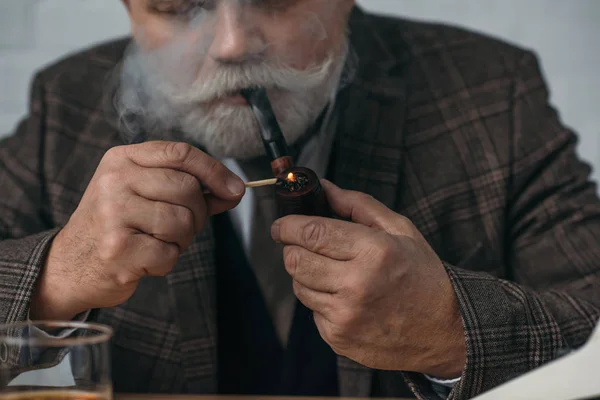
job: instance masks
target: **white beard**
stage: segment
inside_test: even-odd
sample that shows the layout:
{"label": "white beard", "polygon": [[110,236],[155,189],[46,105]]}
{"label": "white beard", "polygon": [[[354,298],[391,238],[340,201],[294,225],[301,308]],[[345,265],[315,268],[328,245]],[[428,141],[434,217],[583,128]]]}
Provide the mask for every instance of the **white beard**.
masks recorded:
{"label": "white beard", "polygon": [[168,139],[170,130],[179,130],[185,138],[202,146],[214,157],[221,158],[250,159],[264,154],[264,149],[260,136],[258,124],[250,107],[220,103],[205,104],[218,97],[250,87],[266,87],[273,108],[288,144],[293,144],[306,133],[335,93],[343,69],[346,53],[329,57],[321,64],[302,71],[266,64],[223,66],[216,70],[214,76],[201,82],[185,75],[186,70],[194,70],[187,65],[177,65],[176,57],[172,57],[173,49],[163,52],[145,53],[134,47],[124,59],[116,105],[123,121],[127,115],[135,115],[135,126],[129,126],[134,131],[142,130],[155,139]]}

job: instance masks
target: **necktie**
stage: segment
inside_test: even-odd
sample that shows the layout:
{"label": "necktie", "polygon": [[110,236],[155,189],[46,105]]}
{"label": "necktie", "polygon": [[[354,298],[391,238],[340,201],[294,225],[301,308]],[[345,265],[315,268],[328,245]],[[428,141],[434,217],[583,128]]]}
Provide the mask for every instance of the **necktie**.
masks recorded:
{"label": "necktie", "polygon": [[[283,246],[274,242],[270,234],[272,224],[278,218],[277,211],[277,206],[274,194],[274,188],[272,186],[260,188],[251,189],[254,198],[252,223],[249,247],[249,260],[254,272],[281,344],[285,347],[287,342],[296,300],[293,291],[291,278],[286,272],[283,260]],[[267,159],[262,157],[254,160],[239,163],[249,180],[256,180],[271,176],[270,164]]]}
{"label": "necktie", "polygon": [[[296,300],[293,290],[291,277],[287,274],[283,260],[283,246],[273,242],[270,233],[271,226],[278,217],[277,212],[277,206],[273,187],[251,189],[254,202],[252,206],[253,215],[248,246],[249,261],[253,269],[281,344],[286,348],[292,323]],[[300,140],[290,147],[290,155],[296,160],[297,164],[311,168],[320,176],[324,176],[329,157],[323,156],[329,153],[337,124],[333,108],[328,107],[323,112],[312,130]],[[248,161],[239,162],[239,166],[249,180],[260,180],[273,175],[270,166],[269,160],[265,157],[259,157]]]}

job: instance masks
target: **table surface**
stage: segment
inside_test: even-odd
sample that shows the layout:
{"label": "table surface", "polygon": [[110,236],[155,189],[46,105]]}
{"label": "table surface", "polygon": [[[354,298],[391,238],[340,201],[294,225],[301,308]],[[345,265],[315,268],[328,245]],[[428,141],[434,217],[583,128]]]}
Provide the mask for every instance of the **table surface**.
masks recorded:
{"label": "table surface", "polygon": [[[314,397],[278,397],[256,396],[249,397],[241,396],[206,396],[184,395],[153,395],[141,394],[139,395],[116,395],[115,400],[334,400],[330,398]],[[348,400],[362,400],[357,398],[347,399]],[[335,398],[335,400],[345,400],[340,398]],[[403,400],[403,399],[394,399],[397,400]],[[377,399],[380,400],[386,400],[384,399]]]}

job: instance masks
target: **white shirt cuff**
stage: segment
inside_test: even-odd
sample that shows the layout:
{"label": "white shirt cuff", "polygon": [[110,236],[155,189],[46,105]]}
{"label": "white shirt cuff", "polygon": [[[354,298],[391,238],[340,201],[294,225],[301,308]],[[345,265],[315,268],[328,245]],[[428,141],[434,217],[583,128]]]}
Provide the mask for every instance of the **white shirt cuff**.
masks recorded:
{"label": "white shirt cuff", "polygon": [[[44,339],[64,339],[69,337],[75,333],[76,329],[63,329],[53,334],[51,334],[41,329],[34,325],[30,325],[28,332],[28,335],[33,338]],[[29,348],[29,353],[23,353],[23,356],[29,355],[30,360],[38,360],[42,354],[43,350],[33,346]],[[85,322],[88,318],[91,310],[89,310],[76,316],[71,322]],[[27,322],[31,323],[34,321],[31,320],[29,310],[27,316]]]}
{"label": "white shirt cuff", "polygon": [[461,378],[461,377],[456,378],[452,379],[440,379],[432,377],[426,374],[424,374],[425,377],[433,383],[449,388],[453,388],[455,384],[459,382]]}
{"label": "white shirt cuff", "polygon": [[[62,339],[66,338],[70,336],[74,333],[76,329],[65,329],[61,330],[54,334],[50,334],[46,331],[42,330],[35,326],[31,326],[29,334],[33,337],[43,338]],[[71,322],[85,322],[89,318],[90,310],[85,312],[77,315]],[[30,323],[32,322],[28,313],[27,318],[27,322]]]}

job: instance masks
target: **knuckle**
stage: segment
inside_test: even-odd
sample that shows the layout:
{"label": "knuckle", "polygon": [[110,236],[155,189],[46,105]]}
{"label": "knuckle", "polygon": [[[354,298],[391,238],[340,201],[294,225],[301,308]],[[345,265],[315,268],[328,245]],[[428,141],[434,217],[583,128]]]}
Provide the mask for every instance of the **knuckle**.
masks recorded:
{"label": "knuckle", "polygon": [[172,245],[168,245],[165,252],[168,266],[171,268],[175,265],[179,258],[180,254],[180,252],[177,246]]}
{"label": "knuckle", "polygon": [[124,271],[120,271],[115,274],[113,280],[116,285],[121,287],[125,287],[129,285],[134,281],[134,277],[135,275],[130,273],[130,272],[123,270]]}
{"label": "knuckle", "polygon": [[165,144],[163,150],[163,154],[165,159],[179,164],[183,164],[188,158],[190,154],[193,150],[193,147],[187,143],[183,142],[169,142]]}
{"label": "knuckle", "polygon": [[161,232],[164,226],[172,221],[172,217],[173,215],[170,209],[170,205],[158,201],[153,203],[153,213],[150,217],[151,227],[152,232],[146,232],[149,233],[154,233]]}
{"label": "knuckle", "polygon": [[97,255],[99,259],[103,262],[113,262],[119,259],[126,252],[127,244],[127,235],[123,233],[117,232],[112,232],[103,236],[100,240],[99,245],[97,249]]}
{"label": "knuckle", "polygon": [[334,353],[338,356],[345,356],[345,352],[337,346],[333,345],[331,345],[331,347]]}
{"label": "knuckle", "polygon": [[97,212],[101,217],[100,221],[115,221],[120,219],[122,210],[120,206],[116,202],[112,201],[101,201],[97,207]]}
{"label": "knuckle", "polygon": [[327,332],[327,340],[330,345],[335,348],[338,349],[344,348],[345,346],[347,334],[346,333],[347,331],[345,326],[340,324],[333,324]]}
{"label": "knuckle", "polygon": [[327,228],[325,224],[319,221],[312,221],[306,225],[303,229],[302,234],[302,242],[306,245],[311,249],[316,249],[324,244],[327,234]]}
{"label": "knuckle", "polygon": [[359,204],[363,204],[374,200],[374,197],[371,195],[366,193],[355,191],[353,191],[348,194],[352,203]]}
{"label": "knuckle", "polygon": [[165,244],[161,250],[162,258],[160,262],[160,267],[157,274],[159,276],[165,276],[170,272],[177,262],[179,258],[180,254],[179,250],[177,246]]}
{"label": "knuckle", "polygon": [[193,231],[195,223],[194,215],[190,209],[180,206],[175,209],[176,218],[180,225],[184,227],[189,231]]}
{"label": "knuckle", "polygon": [[351,331],[355,327],[357,319],[356,313],[350,309],[346,309],[339,312],[339,319],[336,325],[340,328],[338,329],[340,337],[345,337],[347,332]]}
{"label": "knuckle", "polygon": [[126,165],[129,158],[128,150],[128,146],[115,146],[117,147],[110,148],[103,156],[99,165],[99,170],[105,170],[118,169]]}
{"label": "knuckle", "polygon": [[154,209],[153,228],[154,232],[162,232],[165,228],[173,226],[180,226],[181,221],[183,213],[176,209],[175,210],[173,205],[157,201],[154,204]]}
{"label": "knuckle", "polygon": [[395,255],[395,246],[393,241],[389,235],[382,231],[380,231],[367,238],[365,238],[363,248],[367,257],[370,261],[375,263],[374,266],[387,261]]}
{"label": "knuckle", "polygon": [[115,146],[106,151],[102,160],[112,162],[121,158],[122,158],[123,154],[124,154],[125,146]]}
{"label": "knuckle", "polygon": [[383,240],[381,245],[380,250],[381,261],[385,264],[387,264],[394,261],[396,255],[397,249],[397,244],[395,240],[389,236],[385,235],[385,240]]}
{"label": "knuckle", "polygon": [[97,185],[101,190],[106,191],[110,190],[116,185],[120,182],[122,182],[122,177],[123,179],[122,173],[118,170],[109,170],[99,175],[96,181]]}
{"label": "knuckle", "polygon": [[369,202],[376,201],[374,197],[370,194],[364,193],[359,193],[361,192],[357,193],[358,201],[361,202]]}
{"label": "knuckle", "polygon": [[369,290],[367,285],[361,284],[362,285],[357,285],[353,287],[352,292],[352,296],[355,301],[359,304],[363,303],[364,302],[370,298],[370,290]]}
{"label": "knuckle", "polygon": [[154,207],[154,211],[155,217],[158,222],[168,221],[172,217],[171,206],[170,204],[165,203],[158,201],[154,201],[156,202],[153,202]]}
{"label": "knuckle", "polygon": [[395,225],[400,233],[403,234],[408,235],[412,237],[419,235],[419,231],[410,219],[403,215],[397,214],[395,222]]}
{"label": "knuckle", "polygon": [[179,254],[179,250],[177,246],[172,244],[162,242],[154,238],[147,236],[139,249],[149,255],[148,257],[143,257],[143,261],[135,266],[136,271],[135,275],[154,276],[164,276],[170,272],[178,260]]}
{"label": "knuckle", "polygon": [[[356,305],[361,304],[367,300],[369,296],[368,289],[368,281],[369,277],[361,275],[354,274],[354,275],[349,276],[345,285],[338,293],[350,303]],[[340,317],[344,317],[343,313]]]}
{"label": "knuckle", "polygon": [[300,283],[294,280],[293,283],[293,291],[297,298],[302,299],[303,292],[303,288],[300,284]]}
{"label": "knuckle", "polygon": [[182,190],[187,193],[195,192],[199,190],[200,186],[199,181],[193,176],[189,174],[185,173],[180,173],[178,177],[179,181],[178,183]]}
{"label": "knuckle", "polygon": [[399,214],[397,214],[398,225],[399,224],[400,224],[407,227],[412,227],[414,226],[411,220],[407,217],[403,215]]}
{"label": "knuckle", "polygon": [[293,276],[300,261],[301,256],[299,250],[293,247],[287,246],[284,249],[284,263],[287,271]]}
{"label": "knuckle", "polygon": [[376,240],[375,240],[371,236],[365,237],[360,239],[360,247],[359,245],[360,254],[366,258],[368,264],[376,259],[379,252],[379,246]]}

